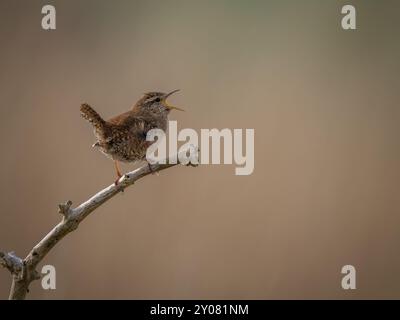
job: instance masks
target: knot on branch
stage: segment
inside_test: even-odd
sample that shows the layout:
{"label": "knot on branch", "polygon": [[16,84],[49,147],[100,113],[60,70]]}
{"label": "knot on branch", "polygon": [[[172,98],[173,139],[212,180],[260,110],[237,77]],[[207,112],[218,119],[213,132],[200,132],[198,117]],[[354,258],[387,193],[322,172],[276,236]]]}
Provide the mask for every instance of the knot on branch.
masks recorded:
{"label": "knot on branch", "polygon": [[68,223],[69,230],[70,232],[75,230],[77,229],[79,225],[79,221],[75,219],[71,219],[73,220],[69,220]]}
{"label": "knot on branch", "polygon": [[58,205],[58,212],[64,216],[66,219],[71,213],[71,211],[72,201],[68,200],[67,202]]}
{"label": "knot on branch", "polygon": [[20,274],[23,268],[23,260],[17,256],[16,256],[14,252],[4,253],[5,252],[0,252],[0,265],[8,269],[11,273],[16,275]]}

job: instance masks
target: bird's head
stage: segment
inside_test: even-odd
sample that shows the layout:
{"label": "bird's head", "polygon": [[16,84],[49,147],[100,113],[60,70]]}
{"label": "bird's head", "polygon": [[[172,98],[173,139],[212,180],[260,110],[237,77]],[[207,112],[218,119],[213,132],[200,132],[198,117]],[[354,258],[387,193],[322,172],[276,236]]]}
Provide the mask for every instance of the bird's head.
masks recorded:
{"label": "bird's head", "polygon": [[161,113],[165,112],[169,113],[173,109],[181,111],[185,111],[177,107],[171,105],[167,102],[167,98],[180,90],[175,90],[169,93],[153,92],[145,93],[143,97],[136,103],[134,109],[146,112],[157,113]]}

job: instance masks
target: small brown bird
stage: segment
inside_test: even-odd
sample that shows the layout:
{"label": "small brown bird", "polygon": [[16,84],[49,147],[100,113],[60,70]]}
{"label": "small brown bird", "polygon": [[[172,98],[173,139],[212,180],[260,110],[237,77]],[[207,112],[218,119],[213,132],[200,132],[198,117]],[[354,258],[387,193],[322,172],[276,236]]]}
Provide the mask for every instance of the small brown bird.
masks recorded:
{"label": "small brown bird", "polygon": [[146,149],[154,142],[146,141],[147,132],[152,129],[161,129],[166,132],[169,112],[173,109],[183,111],[182,109],[169,105],[166,100],[169,96],[180,90],[175,90],[167,94],[159,92],[154,92],[146,93],[134,106],[131,110],[105,121],[96,111],[87,104],[82,104],[80,110],[82,116],[92,124],[97,141],[93,146],[98,148],[106,155],[110,157],[114,160],[117,177],[115,184],[117,184],[122,175],[119,168],[118,161],[127,162],[134,162],[146,160]]}

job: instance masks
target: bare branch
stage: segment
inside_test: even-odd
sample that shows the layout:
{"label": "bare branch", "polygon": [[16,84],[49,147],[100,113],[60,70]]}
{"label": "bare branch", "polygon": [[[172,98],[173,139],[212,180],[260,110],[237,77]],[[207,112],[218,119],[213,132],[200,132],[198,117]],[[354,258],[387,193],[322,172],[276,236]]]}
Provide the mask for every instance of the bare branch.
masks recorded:
{"label": "bare branch", "polygon": [[[13,275],[13,282],[11,287],[9,299],[24,299],[29,290],[29,286],[31,282],[40,278],[39,274],[36,270],[37,265],[41,262],[50,250],[63,238],[68,234],[76,229],[81,222],[92,212],[117,194],[133,184],[138,180],[150,174],[175,166],[177,164],[170,164],[168,160],[165,164],[156,164],[151,166],[151,169],[147,164],[137,169],[126,174],[120,178],[117,185],[113,184],[100,191],[74,209],[71,208],[73,202],[69,201],[58,206],[58,211],[63,215],[63,219],[37,244],[36,244],[24,260],[11,253],[0,252],[0,261],[1,265],[7,268]],[[186,154],[187,150],[181,153]],[[191,150],[195,146],[190,146]]]}

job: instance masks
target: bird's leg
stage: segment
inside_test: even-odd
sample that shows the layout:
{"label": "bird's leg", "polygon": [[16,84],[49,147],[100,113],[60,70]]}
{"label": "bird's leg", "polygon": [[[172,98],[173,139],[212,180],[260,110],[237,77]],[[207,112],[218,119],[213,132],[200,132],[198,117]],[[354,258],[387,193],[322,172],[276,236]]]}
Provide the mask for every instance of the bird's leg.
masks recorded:
{"label": "bird's leg", "polygon": [[150,163],[148,162],[147,161],[148,167],[149,169],[152,174],[154,174],[154,172],[152,168]]}
{"label": "bird's leg", "polygon": [[158,176],[159,175],[158,172],[153,170],[151,164],[148,162],[147,161],[148,167],[152,175],[156,174]]}
{"label": "bird's leg", "polygon": [[115,185],[119,185],[118,184],[119,179],[123,176],[122,175],[120,171],[119,165],[117,160],[114,160],[114,163],[117,175],[117,179],[115,181]]}

